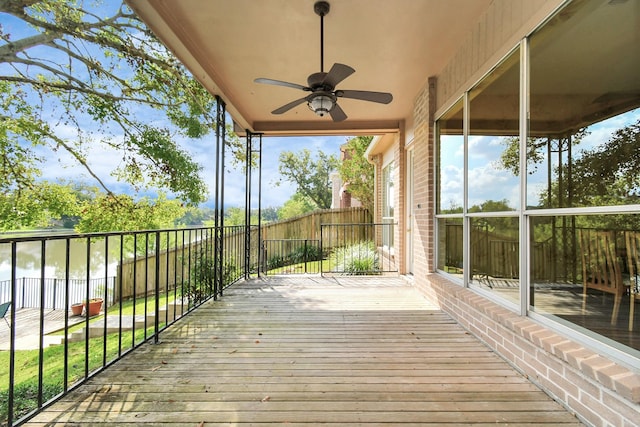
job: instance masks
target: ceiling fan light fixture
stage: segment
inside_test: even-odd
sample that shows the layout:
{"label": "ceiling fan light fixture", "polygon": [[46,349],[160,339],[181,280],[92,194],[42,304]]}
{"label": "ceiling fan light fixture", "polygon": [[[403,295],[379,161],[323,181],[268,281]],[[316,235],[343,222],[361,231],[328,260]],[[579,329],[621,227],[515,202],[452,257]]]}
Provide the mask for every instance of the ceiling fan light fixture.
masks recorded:
{"label": "ceiling fan light fixture", "polygon": [[[390,103],[394,97],[389,93],[358,90],[335,90],[337,85],[355,72],[353,68],[345,64],[335,63],[328,72],[324,72],[324,17],[329,13],[330,5],[326,0],[319,0],[314,5],[314,12],[320,16],[320,72],[312,73],[307,79],[308,86],[265,78],[256,78],[254,82],[298,89],[307,92],[311,92],[311,94],[288,103],[272,111],[271,114],[282,114],[306,102],[310,110],[320,117],[329,114],[334,122],[339,122],[345,120],[347,116],[338,103],[338,98],[347,98],[384,104]],[[609,0],[613,2],[622,0]]]}
{"label": "ceiling fan light fixture", "polygon": [[335,100],[331,97],[327,95],[317,95],[311,99],[308,103],[309,108],[316,114],[321,117],[330,112],[333,108],[335,104]]}

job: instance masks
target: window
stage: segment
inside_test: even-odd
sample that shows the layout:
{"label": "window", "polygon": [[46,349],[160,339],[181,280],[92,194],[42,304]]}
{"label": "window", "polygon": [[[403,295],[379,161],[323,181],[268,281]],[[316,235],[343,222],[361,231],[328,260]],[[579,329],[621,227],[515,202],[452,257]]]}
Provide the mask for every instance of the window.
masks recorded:
{"label": "window", "polygon": [[[613,346],[625,345],[640,351],[640,316],[632,316],[630,294],[637,285],[630,268],[634,249],[628,237],[640,230],[640,218],[636,205],[640,203],[640,64],[640,34],[637,29],[640,18],[640,2],[624,2],[584,1],[571,4],[530,37],[530,136],[527,148],[527,205],[532,211],[530,241],[531,262],[530,309],[561,323],[580,327],[588,334],[614,341]],[[611,280],[598,276],[605,273],[614,278],[607,286],[592,286],[594,280],[602,284]],[[562,214],[546,211],[554,208],[566,208]]]}
{"label": "window", "polygon": [[437,228],[437,234],[438,238],[436,267],[451,274],[462,275],[464,269],[463,260],[463,223],[462,219],[464,204],[464,178],[465,152],[463,128],[463,98],[452,106],[439,120],[436,127],[437,143],[436,147],[437,153],[436,174],[438,181],[436,194]]}
{"label": "window", "polygon": [[[640,358],[640,318],[637,299],[640,244],[640,71],[640,31],[640,2],[586,0],[572,2],[521,43],[529,69],[522,69],[519,46],[465,94],[464,98],[439,117],[436,123],[436,191],[437,269],[464,278],[464,285],[485,293],[508,306],[546,318],[580,332],[581,337],[607,343],[608,352],[620,351]],[[604,286],[603,272],[616,279],[611,287]],[[521,93],[521,76],[528,80],[528,91]],[[521,139],[521,123],[527,124],[527,138]],[[520,117],[521,102],[529,108],[526,116]],[[521,259],[529,269],[521,273]],[[524,297],[529,304],[519,304]]]}

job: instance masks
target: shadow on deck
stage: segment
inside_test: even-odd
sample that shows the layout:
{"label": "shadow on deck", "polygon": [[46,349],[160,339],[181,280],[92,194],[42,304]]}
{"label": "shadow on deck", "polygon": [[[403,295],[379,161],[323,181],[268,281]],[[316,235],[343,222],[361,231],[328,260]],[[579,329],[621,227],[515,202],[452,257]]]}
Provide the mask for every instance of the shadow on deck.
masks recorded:
{"label": "shadow on deck", "polygon": [[399,277],[322,278],[317,276],[297,276],[250,280],[231,287],[220,300],[207,303],[163,332],[159,344],[144,345],[31,419],[30,425],[72,424],[77,425],[178,425],[195,426],[218,425],[402,425],[580,425],[577,419],[533,385]]}

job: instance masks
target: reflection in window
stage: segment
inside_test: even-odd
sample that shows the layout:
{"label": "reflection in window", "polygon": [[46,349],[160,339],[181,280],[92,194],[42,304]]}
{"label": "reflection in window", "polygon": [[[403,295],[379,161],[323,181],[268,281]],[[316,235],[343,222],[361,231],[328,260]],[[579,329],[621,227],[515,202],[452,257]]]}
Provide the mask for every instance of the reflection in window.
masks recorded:
{"label": "reflection in window", "polygon": [[640,3],[631,1],[622,2],[584,1],[571,4],[558,16],[531,37],[530,108],[531,113],[527,181],[527,203],[530,208],[552,208],[606,206],[640,203],[640,79],[637,74],[640,69],[640,33],[637,29],[640,18]]}
{"label": "reflection in window", "polygon": [[437,211],[441,214],[462,213],[464,192],[464,152],[463,119],[463,103],[461,99],[444,114],[437,124],[438,139],[437,148],[437,174],[438,178],[437,205]]}
{"label": "reflection in window", "polygon": [[437,245],[437,269],[461,277],[463,272],[463,222],[462,218],[464,203],[464,170],[465,164],[464,155],[463,114],[463,99],[459,99],[436,123],[436,146],[437,154],[436,175],[437,179],[436,204],[437,213],[447,217],[436,217],[436,223],[438,240]]}
{"label": "reflection in window", "polygon": [[511,165],[518,165],[519,159],[519,63],[519,50],[516,50],[476,86],[470,91],[470,129],[468,153],[469,212],[507,211],[517,209],[519,202],[519,172]]}
{"label": "reflection in window", "polygon": [[639,2],[609,2],[587,0],[571,3],[530,38],[530,136],[527,149],[527,204],[530,209],[566,208],[599,208],[603,215],[587,215],[576,209],[563,216],[552,215],[531,217],[530,238],[530,309],[571,326],[575,325],[598,334],[636,350],[640,350],[639,322],[629,312],[638,302],[633,298],[636,281],[629,264],[635,253],[630,245],[640,227],[640,216],[602,208],[611,206],[631,208],[640,202],[640,61]]}
{"label": "reflection in window", "polygon": [[628,330],[640,330],[640,316],[632,313],[632,295],[636,293],[638,280],[635,267],[640,260],[638,249],[640,238],[640,215],[577,215],[566,217],[532,217],[531,293],[530,298],[532,309],[540,314],[549,315],[562,321],[570,322],[615,340],[627,346],[640,350],[640,339]]}
{"label": "reflection in window", "polygon": [[462,275],[463,271],[463,222],[462,218],[439,218],[437,223],[438,225],[438,241],[437,268],[453,275]]}
{"label": "reflection in window", "polygon": [[[640,1],[581,0],[569,3],[529,38],[528,70],[521,70],[529,79],[529,93],[519,94],[520,52],[515,50],[465,95],[469,101],[468,126],[462,126],[463,102],[458,102],[436,122],[437,177],[437,269],[460,275],[465,254],[470,286],[518,303],[521,283],[528,287],[530,309],[632,354],[640,355],[640,296],[639,258],[633,270],[634,254],[640,253],[640,129],[640,30]],[[526,171],[521,171],[519,102],[521,94],[528,103],[526,154]],[[529,224],[529,242],[520,242],[519,221]],[[623,285],[605,286],[604,271]],[[526,275],[519,272],[519,259],[528,255]],[[523,196],[528,209],[517,212]],[[463,129],[468,129],[467,148],[463,143]],[[526,187],[520,186],[520,174],[526,175]],[[467,159],[455,156],[467,150]],[[466,189],[462,171],[467,167]],[[466,190],[469,198],[460,202]]]}
{"label": "reflection in window", "polygon": [[492,290],[504,298],[511,300],[515,302],[519,301],[519,219],[515,217],[491,217],[481,218],[473,217],[471,221],[470,263],[471,273],[471,285]]}

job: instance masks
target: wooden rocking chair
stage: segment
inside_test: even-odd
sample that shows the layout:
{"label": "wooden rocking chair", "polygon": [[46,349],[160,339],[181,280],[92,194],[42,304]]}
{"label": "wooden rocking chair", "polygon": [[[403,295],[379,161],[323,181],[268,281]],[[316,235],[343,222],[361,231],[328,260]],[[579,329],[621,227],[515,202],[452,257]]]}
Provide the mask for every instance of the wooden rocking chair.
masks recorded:
{"label": "wooden rocking chair", "polygon": [[640,232],[635,232],[631,231],[625,233],[627,250],[627,255],[630,277],[630,298],[629,321],[628,330],[633,332],[634,320],[635,302],[640,301],[640,285],[639,281],[640,271]]}
{"label": "wooden rocking chair", "polygon": [[614,302],[611,317],[611,324],[616,325],[622,298],[625,292],[625,286],[622,279],[620,262],[616,254],[615,235],[613,231],[584,230],[579,230],[579,240],[581,249],[582,261],[583,295],[582,312],[586,312],[587,293],[589,289],[599,290],[603,292],[613,294]]}

